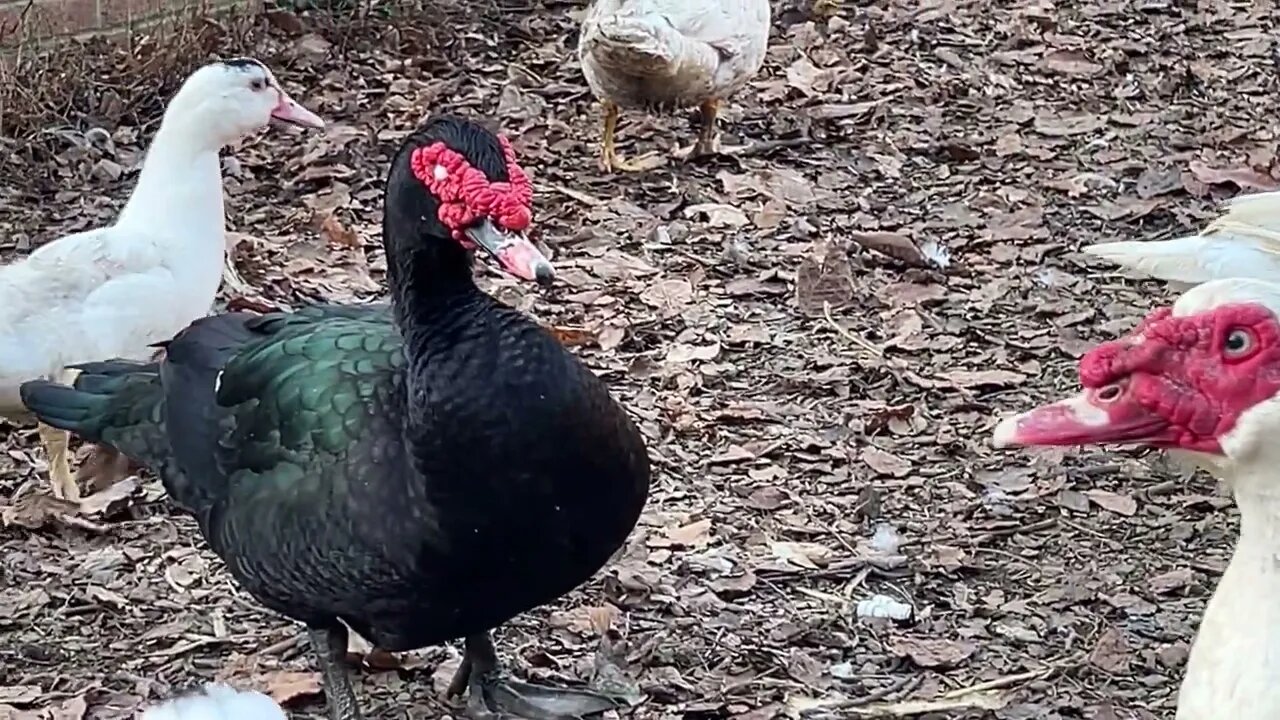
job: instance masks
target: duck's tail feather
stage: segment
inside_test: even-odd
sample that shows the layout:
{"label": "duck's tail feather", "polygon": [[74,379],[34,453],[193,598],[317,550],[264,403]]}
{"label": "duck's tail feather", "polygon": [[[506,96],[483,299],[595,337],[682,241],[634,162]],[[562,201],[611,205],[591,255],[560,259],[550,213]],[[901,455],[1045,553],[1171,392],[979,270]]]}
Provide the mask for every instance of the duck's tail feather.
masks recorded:
{"label": "duck's tail feather", "polygon": [[1165,241],[1133,241],[1102,243],[1083,248],[1084,252],[1110,261],[1125,268],[1161,280],[1195,284],[1211,280],[1236,277],[1280,281],[1280,191],[1236,197],[1227,202],[1225,212],[1198,234]]}
{"label": "duck's tail feather", "polygon": [[170,457],[163,417],[163,393],[157,364],[120,360],[110,360],[73,366],[79,373],[71,386],[44,380],[27,381],[20,388],[22,402],[43,423],[69,431],[87,441],[112,447],[131,459],[158,470]]}
{"label": "duck's tail feather", "polygon": [[586,49],[602,67],[622,72],[628,75],[662,74],[675,63],[680,53],[685,38],[666,22],[652,16],[615,14],[602,17],[584,34],[583,42]]}
{"label": "duck's tail feather", "polygon": [[220,683],[207,683],[202,690],[194,694],[176,698],[149,708],[142,714],[141,720],[287,720],[287,716],[279,705],[269,697],[257,691],[239,691]]}

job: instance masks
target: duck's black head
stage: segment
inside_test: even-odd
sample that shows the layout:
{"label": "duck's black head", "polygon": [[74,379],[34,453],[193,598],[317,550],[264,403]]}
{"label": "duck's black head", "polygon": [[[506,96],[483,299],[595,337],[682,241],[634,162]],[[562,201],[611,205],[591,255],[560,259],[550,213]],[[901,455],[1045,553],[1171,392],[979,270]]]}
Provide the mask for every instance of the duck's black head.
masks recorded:
{"label": "duck's black head", "polygon": [[440,116],[431,118],[404,140],[392,163],[385,193],[384,239],[393,288],[407,283],[442,291],[455,286],[471,287],[470,253],[478,248],[496,260],[503,270],[517,277],[547,285],[554,277],[552,266],[526,235],[532,212],[532,188],[528,177],[518,164],[508,141],[474,122],[456,117]]}

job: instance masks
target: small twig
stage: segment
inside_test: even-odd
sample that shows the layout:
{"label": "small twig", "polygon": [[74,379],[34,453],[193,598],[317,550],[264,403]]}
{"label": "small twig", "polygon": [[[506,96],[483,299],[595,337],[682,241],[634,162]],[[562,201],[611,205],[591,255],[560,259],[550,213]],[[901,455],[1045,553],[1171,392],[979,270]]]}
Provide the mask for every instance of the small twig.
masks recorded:
{"label": "small twig", "polygon": [[288,637],[259,650],[259,655],[284,655],[287,651],[291,651],[301,643],[302,635],[299,633],[294,633]]}
{"label": "small twig", "polygon": [[778,150],[806,146],[811,143],[814,139],[806,133],[798,137],[776,140],[760,140],[754,141],[734,151],[731,156],[738,157],[757,157],[770,154]]}
{"label": "small twig", "polygon": [[854,344],[868,351],[874,356],[878,358],[883,358],[883,351],[865,339],[858,336],[836,323],[831,313],[831,306],[829,302],[824,301],[823,306],[823,316],[832,329],[844,338]]}
{"label": "small twig", "polygon": [[578,201],[588,206],[597,207],[604,205],[604,201],[582,192],[574,190],[563,185],[552,183],[547,183],[546,187],[565,195],[570,198]]}
{"label": "small twig", "polygon": [[1032,681],[1046,678],[1063,668],[1059,665],[1052,665],[1047,668],[1010,675],[950,691],[939,696],[939,699],[953,699],[990,690],[1001,689],[1027,681]]}
{"label": "small twig", "polygon": [[180,643],[163,650],[156,651],[148,654],[147,657],[160,658],[178,656],[202,647],[226,644],[232,644],[252,638],[249,634],[222,638],[207,636]]}

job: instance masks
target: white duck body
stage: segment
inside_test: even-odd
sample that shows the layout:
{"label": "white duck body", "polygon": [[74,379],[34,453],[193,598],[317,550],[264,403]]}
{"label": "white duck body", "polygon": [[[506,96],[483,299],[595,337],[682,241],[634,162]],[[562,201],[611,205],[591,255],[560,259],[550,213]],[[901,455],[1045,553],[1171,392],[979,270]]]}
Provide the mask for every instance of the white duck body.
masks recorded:
{"label": "white duck body", "polygon": [[1246,436],[1273,428],[1280,422],[1280,401],[1273,399],[1246,411],[1233,431],[1223,438],[1223,447],[1232,455],[1249,458],[1249,463],[1219,463],[1198,454],[1176,453],[1193,456],[1197,463],[1225,481],[1232,490],[1241,514],[1240,534],[1234,552],[1207,605],[1188,659],[1186,673],[1179,691],[1176,720],[1273,720],[1280,717],[1280,496],[1280,446]]}
{"label": "white duck body", "polygon": [[148,708],[142,715],[140,720],[287,720],[286,713],[269,697],[256,691],[238,691],[226,685],[215,683],[208,683],[201,692],[171,700]]}
{"label": "white duck body", "polygon": [[1280,281],[1280,191],[1234,197],[1225,203],[1225,211],[1198,234],[1165,241],[1131,241],[1102,243],[1083,248],[1084,252],[1103,258],[1144,275],[1174,283],[1182,287],[1211,280],[1237,277]]}
{"label": "white duck body", "polygon": [[713,99],[724,99],[738,90],[761,70],[767,50],[771,16],[769,0],[596,0],[584,18],[579,44],[579,54],[585,78],[595,97],[626,107],[691,106]]}
{"label": "white duck body", "polygon": [[[211,310],[224,270],[226,236],[219,149],[276,120],[323,128],[322,120],[289,98],[266,67],[250,58],[208,64],[192,74],[170,102],[146,157],[133,192],[114,225],[61,237],[0,270],[0,415],[19,420],[27,414],[18,392],[23,381],[51,377],[67,381],[69,365],[115,358],[145,359],[154,352],[149,345],[167,339]],[[67,433],[40,426],[40,434],[49,456],[49,471],[55,495],[73,501],[80,495],[67,458]]]}
{"label": "white duck body", "polygon": [[172,99],[145,158],[135,189],[113,226],[68,235],[43,245],[25,258],[0,268],[0,414],[19,417],[25,413],[17,394],[22,381],[57,375],[68,365],[113,358],[143,359],[153,354],[149,344],[165,340],[211,310],[222,277],[226,247],[225,220],[219,150],[277,117],[312,126],[322,126],[320,119],[296,104],[280,89],[267,69],[255,60],[237,60],[207,65],[191,75]]}
{"label": "white duck body", "polygon": [[166,339],[211,310],[221,280],[225,247],[225,216],[217,145],[196,142],[166,116],[145,160],[136,188],[114,226],[69,235],[40,247],[24,259],[0,269],[0,411],[13,415],[25,412],[18,397],[18,388],[25,380],[56,375],[67,365],[117,357],[142,360],[155,351],[147,345]]}

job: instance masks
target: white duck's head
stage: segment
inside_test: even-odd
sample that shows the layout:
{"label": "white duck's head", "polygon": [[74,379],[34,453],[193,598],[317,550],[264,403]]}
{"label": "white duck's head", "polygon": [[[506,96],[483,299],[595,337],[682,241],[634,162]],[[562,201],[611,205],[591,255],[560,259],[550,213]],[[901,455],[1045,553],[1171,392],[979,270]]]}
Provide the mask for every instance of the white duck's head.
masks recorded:
{"label": "white duck's head", "polygon": [[257,691],[240,691],[220,683],[207,683],[201,692],[176,698],[149,708],[143,713],[140,720],[287,720],[287,716],[279,705],[269,697]]}
{"label": "white duck's head", "polygon": [[[1092,348],[1079,361],[1079,375],[1084,389],[1081,394],[1004,419],[994,430],[996,447],[1113,444],[1148,446],[1176,451],[1241,490],[1241,484],[1254,481],[1280,467],[1280,354],[1280,285],[1258,280],[1236,278],[1207,282],[1184,293],[1173,306],[1154,310],[1129,336]],[[1280,488],[1246,488],[1275,495]]]}
{"label": "white duck's head", "polygon": [[232,143],[268,125],[273,121],[318,129],[325,127],[323,120],[291,98],[264,64],[252,58],[237,58],[211,63],[200,68],[190,75],[171,101],[165,113],[163,125],[182,127],[186,136],[205,138],[218,147]]}

